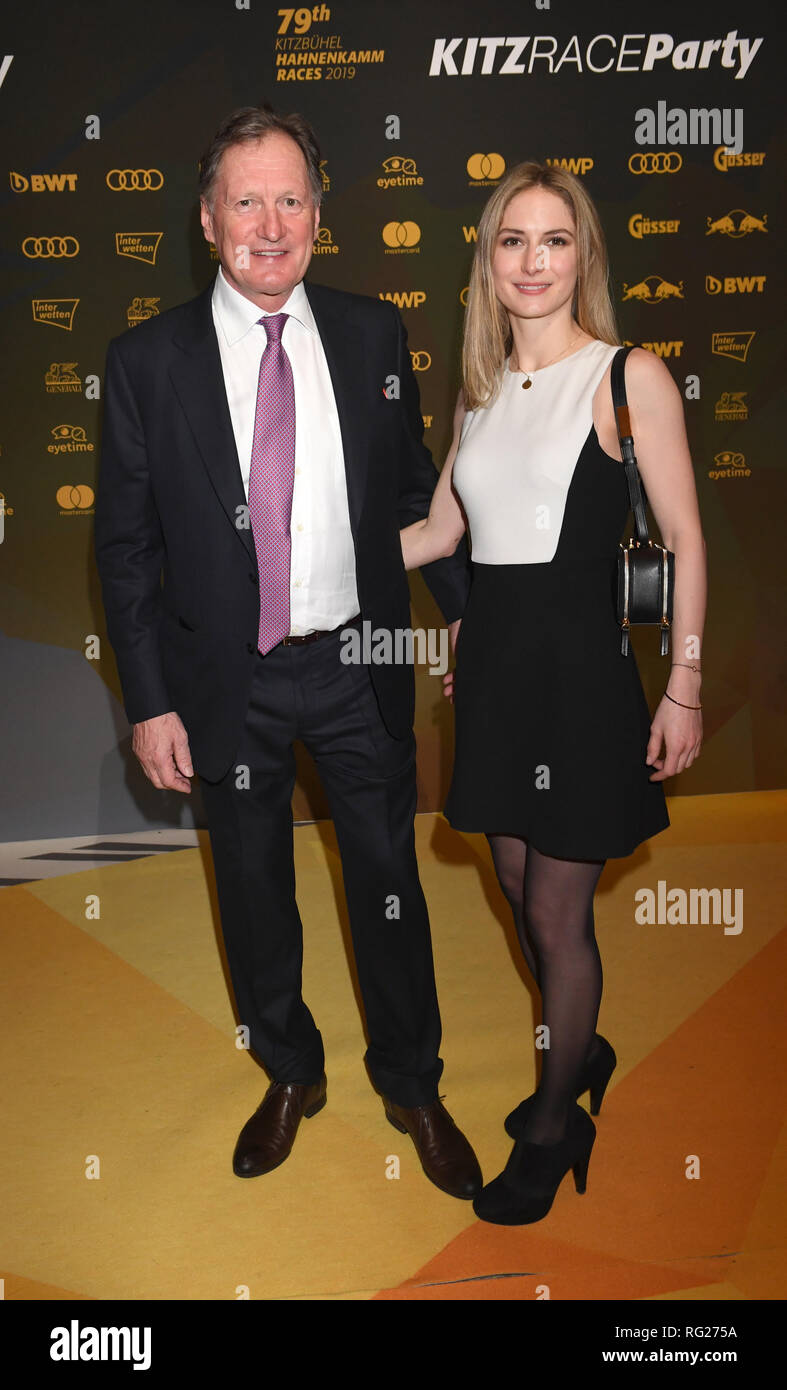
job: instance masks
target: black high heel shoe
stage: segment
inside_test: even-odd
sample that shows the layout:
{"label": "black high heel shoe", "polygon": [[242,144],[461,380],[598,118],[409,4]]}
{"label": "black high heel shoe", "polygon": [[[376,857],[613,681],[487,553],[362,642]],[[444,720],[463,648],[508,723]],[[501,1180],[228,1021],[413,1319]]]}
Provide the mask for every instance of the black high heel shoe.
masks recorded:
{"label": "black high heel shoe", "polygon": [[[595,1116],[599,1113],[606,1088],[617,1063],[616,1053],[607,1040],[600,1035],[596,1034],[597,1051],[591,1063],[586,1062],[580,1075],[576,1096],[577,1100],[586,1090],[590,1090],[590,1113]],[[524,1099],[506,1118],[504,1124],[507,1133],[515,1140],[521,1136],[534,1096]]]}
{"label": "black high heel shoe", "polygon": [[542,1219],[549,1212],[560,1184],[570,1168],[573,1172],[576,1192],[585,1193],[589,1160],[596,1134],[595,1126],[583,1107],[574,1104],[563,1139],[554,1144],[540,1145],[518,1137],[504,1171],[483,1188],[473,1201],[473,1209],[479,1218],[490,1223],[508,1225],[528,1224]]}

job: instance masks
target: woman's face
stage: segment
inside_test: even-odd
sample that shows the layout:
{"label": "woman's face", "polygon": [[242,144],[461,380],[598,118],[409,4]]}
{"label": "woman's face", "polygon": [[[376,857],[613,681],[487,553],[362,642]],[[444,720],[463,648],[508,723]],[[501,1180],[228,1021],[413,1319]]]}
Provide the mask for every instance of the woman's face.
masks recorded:
{"label": "woman's face", "polygon": [[529,319],[543,319],[568,305],[570,313],[577,276],[577,252],[575,222],[571,211],[560,195],[538,186],[519,193],[511,199],[504,210],[492,255],[492,277],[497,298],[513,317]]}

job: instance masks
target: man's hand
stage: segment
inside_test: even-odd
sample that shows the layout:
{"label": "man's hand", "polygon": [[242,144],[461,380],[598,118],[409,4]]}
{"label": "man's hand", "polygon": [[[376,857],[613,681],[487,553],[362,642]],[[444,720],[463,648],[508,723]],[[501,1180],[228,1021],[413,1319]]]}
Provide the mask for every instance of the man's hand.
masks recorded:
{"label": "man's hand", "polygon": [[132,747],[147,777],[159,789],[172,789],[190,793],[191,787],[188,778],[194,776],[186,730],[177,713],[172,711],[133,725]]}

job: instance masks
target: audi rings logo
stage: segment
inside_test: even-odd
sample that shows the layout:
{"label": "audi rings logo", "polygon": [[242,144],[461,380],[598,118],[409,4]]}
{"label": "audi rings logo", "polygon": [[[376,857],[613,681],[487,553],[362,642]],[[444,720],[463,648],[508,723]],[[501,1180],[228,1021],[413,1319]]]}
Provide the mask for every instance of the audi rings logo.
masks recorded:
{"label": "audi rings logo", "polygon": [[429,369],[432,361],[431,356],[427,351],[410,351],[412,366],[414,371],[425,371]]}
{"label": "audi rings logo", "polygon": [[420,240],[421,233],[419,225],[412,221],[400,222],[391,221],[382,228],[382,237],[386,246],[395,249],[407,249],[415,246]]}
{"label": "audi rings logo", "polygon": [[498,180],[505,171],[505,161],[499,153],[475,153],[468,158],[466,168],[471,180]]}
{"label": "audi rings logo", "polygon": [[41,236],[37,237],[29,236],[23,240],[21,248],[25,256],[29,258],[74,258],[79,252],[79,243],[76,238],[69,236]]}
{"label": "audi rings logo", "polygon": [[56,493],[56,500],[61,508],[68,511],[83,510],[92,507],[94,500],[93,490],[87,484],[75,485],[67,485],[60,486]]}
{"label": "audi rings logo", "polygon": [[163,174],[157,169],[139,170],[123,169],[111,169],[106,176],[106,184],[111,191],[157,191],[162,188],[164,181]]}
{"label": "audi rings logo", "polygon": [[683,162],[681,154],[677,151],[669,152],[635,152],[628,159],[628,169],[635,175],[645,174],[674,173],[680,170]]}

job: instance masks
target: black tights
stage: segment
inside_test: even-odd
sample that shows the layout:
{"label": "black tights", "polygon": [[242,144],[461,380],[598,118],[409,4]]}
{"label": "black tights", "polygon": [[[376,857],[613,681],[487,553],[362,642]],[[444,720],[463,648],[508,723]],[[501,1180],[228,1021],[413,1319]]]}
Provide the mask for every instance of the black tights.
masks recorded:
{"label": "black tights", "polygon": [[498,881],[512,909],[521,949],[542,995],[543,1022],[548,1028],[548,1046],[544,1046],[541,1078],[527,1118],[523,1137],[539,1144],[553,1144],[563,1136],[582,1068],[592,1052],[602,988],[602,967],[594,930],[593,897],[605,861],[573,861],[545,856],[520,837],[498,834],[488,834]]}

